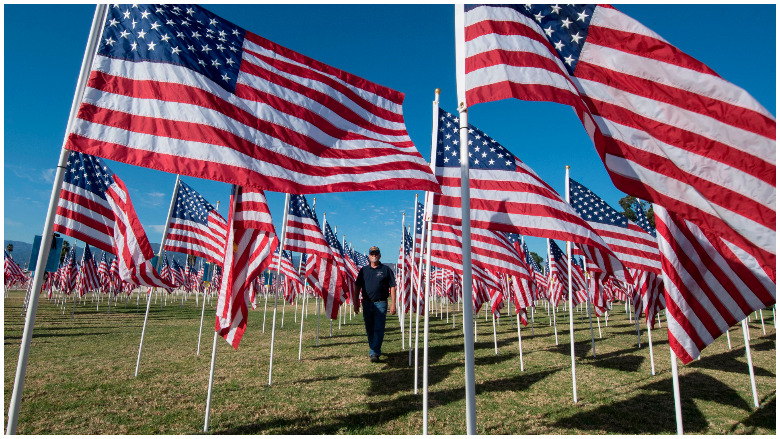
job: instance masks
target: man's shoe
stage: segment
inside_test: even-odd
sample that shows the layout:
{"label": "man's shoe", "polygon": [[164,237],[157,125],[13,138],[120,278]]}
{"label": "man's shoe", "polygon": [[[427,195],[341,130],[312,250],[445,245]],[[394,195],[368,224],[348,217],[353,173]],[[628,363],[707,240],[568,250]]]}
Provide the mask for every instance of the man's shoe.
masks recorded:
{"label": "man's shoe", "polygon": [[375,363],[379,361],[379,356],[375,354],[371,354],[373,355],[370,355],[370,361],[373,363]]}

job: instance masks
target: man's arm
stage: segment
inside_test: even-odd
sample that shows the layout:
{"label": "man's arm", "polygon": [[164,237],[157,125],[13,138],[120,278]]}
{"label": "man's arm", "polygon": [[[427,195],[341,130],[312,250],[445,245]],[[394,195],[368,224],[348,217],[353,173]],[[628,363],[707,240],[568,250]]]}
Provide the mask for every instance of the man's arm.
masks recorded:
{"label": "man's arm", "polygon": [[362,267],[357,277],[355,284],[354,294],[352,298],[353,304],[353,309],[356,315],[360,310],[360,304],[359,300],[361,292],[364,287],[363,271]]}
{"label": "man's arm", "polygon": [[389,311],[391,315],[397,314],[396,313],[396,287],[394,286],[390,288],[390,306]]}

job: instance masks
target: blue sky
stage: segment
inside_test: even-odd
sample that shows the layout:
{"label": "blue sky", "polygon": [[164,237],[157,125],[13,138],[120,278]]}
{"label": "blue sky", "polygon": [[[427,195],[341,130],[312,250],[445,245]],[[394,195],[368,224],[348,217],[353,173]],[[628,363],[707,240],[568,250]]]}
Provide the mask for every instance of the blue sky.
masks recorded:
{"label": "blue sky", "polygon": [[[328,64],[405,93],[404,114],[409,134],[424,158],[430,159],[431,104],[435,87],[442,88],[441,105],[447,112],[456,110],[453,5],[211,5],[209,10],[259,35]],[[4,239],[29,242],[41,232],[73,94],[95,5],[4,5]],[[618,9],[635,18],[684,51],[708,65],[722,77],[744,88],[772,113],[776,115],[776,6],[772,5],[617,5]],[[564,165],[571,165],[572,176],[614,206],[624,194],[615,189],[584,130],[571,109],[558,104],[508,100],[477,105],[469,110],[469,121],[506,146],[560,193],[564,192]],[[401,237],[401,212],[412,213],[414,191],[373,191],[316,195],[318,215],[327,214],[327,220],[361,252],[376,244],[383,249],[384,261],[394,262]],[[127,183],[135,208],[151,242],[160,241],[176,175],[109,161],[109,167]],[[197,190],[226,216],[230,185],[183,176],[184,181]],[[277,230],[281,227],[284,194],[267,193]],[[545,254],[544,240],[530,238],[530,250]]]}

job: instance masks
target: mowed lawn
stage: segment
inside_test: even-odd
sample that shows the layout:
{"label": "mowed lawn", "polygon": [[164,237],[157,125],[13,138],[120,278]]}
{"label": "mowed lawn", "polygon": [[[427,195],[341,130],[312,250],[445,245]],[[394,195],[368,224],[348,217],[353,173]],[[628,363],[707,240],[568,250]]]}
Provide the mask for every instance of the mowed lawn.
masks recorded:
{"label": "mowed lawn", "polygon": [[[196,355],[201,308],[191,296],[182,306],[177,298],[152,304],[138,378],[134,374],[145,308],[143,298],[137,310],[134,295],[131,301],[112,306],[110,316],[105,301],[96,312],[95,303],[77,304],[71,319],[72,301],[65,310],[44,298],[39,301],[17,432],[21,434],[200,434],[203,428],[216,301],[207,305],[200,355]],[[408,363],[408,352],[401,349],[401,334],[397,316],[389,316],[381,363],[370,363],[361,314],[340,326],[321,317],[319,346],[315,346],[317,321],[313,299],[304,322],[302,361],[298,361],[300,316],[294,316],[295,306],[287,305],[282,329],[279,301],[272,386],[268,386],[272,304],[269,300],[263,332],[263,300],[250,314],[246,332],[237,351],[220,338],[218,342],[209,434],[420,434],[422,430],[422,369],[418,394],[414,393],[414,370]],[[494,351],[492,325],[483,312],[479,314],[475,352],[477,430],[478,434],[675,434],[676,429],[666,325],[652,331],[656,376],[651,375],[646,331],[642,330],[641,348],[637,348],[637,334],[622,305],[617,303],[607,326],[601,319],[601,339],[594,319],[596,358],[592,354],[587,314],[575,314],[576,368],[579,402],[573,403],[568,315],[558,311],[558,346],[543,306],[536,313],[533,335],[530,326],[522,330],[525,371],[521,371],[516,329],[504,314],[497,325],[498,355]],[[761,408],[754,408],[742,333],[739,325],[731,329],[731,351],[724,335],[705,350],[700,360],[679,368],[684,429],[687,434],[776,434],[776,335],[771,308],[764,311],[765,336],[759,320],[750,321],[751,348]],[[430,318],[429,434],[465,434],[464,360],[461,313],[450,307],[450,320],[436,316]],[[23,291],[12,291],[4,301],[5,419],[6,423],[24,322],[21,310]],[[421,318],[419,363],[423,361]]]}

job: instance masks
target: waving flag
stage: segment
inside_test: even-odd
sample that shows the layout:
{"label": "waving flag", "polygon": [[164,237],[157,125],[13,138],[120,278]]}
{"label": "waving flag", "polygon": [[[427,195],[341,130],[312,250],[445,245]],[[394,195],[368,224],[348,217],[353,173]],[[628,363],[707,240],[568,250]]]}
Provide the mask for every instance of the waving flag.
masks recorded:
{"label": "waving flag", "polygon": [[75,247],[71,247],[70,251],[61,267],[62,271],[60,277],[60,285],[61,289],[64,293],[69,295],[77,285],[78,269],[75,258]]}
{"label": "waving flag", "polygon": [[699,356],[700,352],[716,338],[754,311],[770,306],[776,302],[776,287],[774,281],[767,276],[757,260],[739,247],[723,238],[711,239],[696,225],[689,221],[678,219],[661,206],[653,205],[662,261],[665,301],[667,311],[669,342],[676,355],[686,364]]}
{"label": "waving flag", "polygon": [[8,252],[4,250],[4,267],[5,283],[7,287],[14,282],[20,282],[26,278],[23,271],[19,265],[15,262]]}
{"label": "waving flag", "polygon": [[221,265],[224,258],[224,251],[227,232],[227,224],[223,217],[219,215],[214,207],[210,204],[196,191],[182,181],[178,180],[173,211],[165,244],[165,250],[184,253],[206,258],[210,261]]}
{"label": "waving flag", "polygon": [[661,272],[660,255],[655,237],[610,206],[601,198],[584,186],[572,179],[569,179],[570,199],[570,204],[597,232],[605,241],[621,261],[625,267],[657,273]]}
{"label": "waving flag", "polygon": [[98,273],[98,269],[92,256],[92,253],[88,244],[87,244],[84,251],[77,280],[77,287],[80,298],[82,297],[90,291],[97,289],[100,284]]}
{"label": "waving flag", "polygon": [[303,291],[304,283],[293,264],[292,259],[292,254],[288,251],[284,251],[280,262],[279,255],[279,250],[278,246],[274,253],[270,268],[275,271],[278,266],[281,270],[280,273],[284,278],[284,298],[288,303],[293,304],[298,293]]}
{"label": "waving flag", "polygon": [[180,287],[185,285],[185,281],[186,277],[185,276],[184,269],[178,262],[175,258],[171,258],[172,263],[171,266],[171,274],[173,283],[176,287]]}
{"label": "waving flag", "polygon": [[287,193],[313,193],[387,189],[438,190],[429,167],[414,147],[404,125],[402,109],[403,94],[332,67],[264,39],[196,5],[125,5],[109,8],[85,94],[66,148],[119,161],[164,171]]}
{"label": "waving flag", "polygon": [[225,271],[221,277],[216,313],[215,330],[230,344],[237,349],[246,327],[252,281],[270,266],[272,254],[278,244],[264,192],[247,188],[234,187],[229,215],[229,224],[224,265]]}
{"label": "waving flag", "polygon": [[[623,268],[618,259],[603,240],[550,186],[539,178],[536,173],[496,141],[469,123],[469,169],[471,228],[483,229],[570,241],[590,246],[594,249],[594,259],[602,269],[623,279]],[[461,221],[459,122],[457,117],[440,109],[439,113],[436,155],[436,175],[443,193],[434,195],[433,222],[460,227]]]}
{"label": "waving flag", "polygon": [[332,258],[333,255],[323,233],[315,212],[313,208],[310,208],[304,195],[291,195],[287,218],[287,231],[284,249],[306,254],[318,255],[324,258]]}
{"label": "waving flag", "polygon": [[776,118],[745,91],[721,78],[713,70],[679,50],[648,28],[610,6],[582,5],[528,5],[465,5],[458,30],[463,30],[463,41],[458,43],[458,100],[469,105],[512,97],[524,100],[556,102],[572,106],[583,123],[616,187],[631,195],[655,202],[702,228],[702,233],[720,235],[754,259],[774,282],[776,274]]}
{"label": "waving flag", "polygon": [[70,152],[66,167],[65,174],[54,223],[55,231],[85,242],[104,251],[117,255],[120,278],[141,285],[165,287],[170,286],[169,282],[161,279],[151,263],[154,253],[134,209],[125,185],[100,158],[76,152]]}

